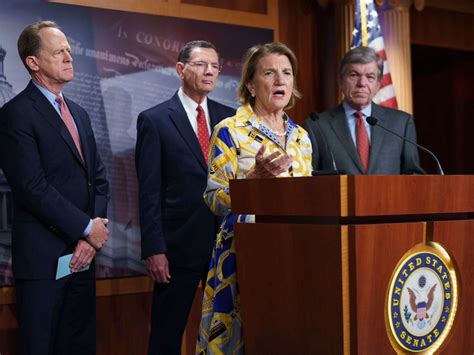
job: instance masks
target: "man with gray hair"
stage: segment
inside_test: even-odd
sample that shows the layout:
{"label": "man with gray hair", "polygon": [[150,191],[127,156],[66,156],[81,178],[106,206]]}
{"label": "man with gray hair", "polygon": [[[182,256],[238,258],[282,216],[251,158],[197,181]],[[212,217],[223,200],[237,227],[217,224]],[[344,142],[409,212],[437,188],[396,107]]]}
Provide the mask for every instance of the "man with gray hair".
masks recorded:
{"label": "man with gray hair", "polygon": [[[95,274],[94,259],[96,254],[108,239],[106,212],[108,200],[108,186],[103,165],[99,156],[89,117],[84,109],[63,95],[63,88],[74,76],[70,46],[65,35],[53,21],[42,21],[26,26],[18,40],[18,49],[20,57],[31,77],[31,81],[23,91],[3,106],[0,112],[0,164],[11,187],[14,204],[12,242],[12,265],[16,289],[16,311],[19,328],[17,353],[21,355],[59,355],[70,354],[93,355],[96,350]],[[65,276],[57,279],[57,270],[64,270]],[[60,268],[61,260],[65,260],[64,269]]]}
{"label": "man with gray hair", "polygon": [[372,100],[380,88],[381,81],[383,77],[383,60],[371,47],[357,47],[347,52],[343,59],[340,66],[338,82],[345,99],[339,106],[321,114],[314,113],[305,122],[305,127],[309,134],[313,147],[313,170],[331,170],[336,169],[348,175],[367,174],[425,174],[420,166],[417,147],[376,126],[372,127],[366,121],[366,117],[375,117],[381,125],[416,143],[416,134],[415,127],[412,117],[407,113],[375,104]]}

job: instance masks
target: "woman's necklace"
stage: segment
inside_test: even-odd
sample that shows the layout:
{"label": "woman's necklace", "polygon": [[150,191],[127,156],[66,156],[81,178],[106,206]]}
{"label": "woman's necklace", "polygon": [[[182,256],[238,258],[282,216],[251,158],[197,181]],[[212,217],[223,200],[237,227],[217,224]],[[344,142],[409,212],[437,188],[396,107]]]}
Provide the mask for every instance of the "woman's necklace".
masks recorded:
{"label": "woman's necklace", "polygon": [[281,131],[276,130],[272,129],[268,123],[269,123],[266,119],[262,118],[265,116],[258,117],[258,113],[256,111],[258,110],[254,111],[260,124],[263,124],[268,131],[274,135],[279,138],[285,137],[287,133],[287,118],[286,114],[282,111],[281,117],[283,121],[283,130]]}
{"label": "woman's necklace", "polygon": [[271,128],[267,126],[267,127],[271,133],[278,137],[282,137],[286,136],[287,131],[286,126],[286,121],[284,121],[284,130],[281,132],[274,130]]}
{"label": "woman's necklace", "polygon": [[269,125],[265,124],[264,124],[267,129],[274,135],[278,137],[285,137],[287,133],[287,119],[282,114],[283,124],[283,131],[279,131],[272,129]]}

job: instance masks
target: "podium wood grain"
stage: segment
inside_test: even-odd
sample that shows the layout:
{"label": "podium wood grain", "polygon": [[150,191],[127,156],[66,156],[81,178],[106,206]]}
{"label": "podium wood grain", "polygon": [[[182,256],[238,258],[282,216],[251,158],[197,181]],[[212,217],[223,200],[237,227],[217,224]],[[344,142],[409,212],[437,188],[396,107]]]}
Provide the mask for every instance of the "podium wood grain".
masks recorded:
{"label": "podium wood grain", "polygon": [[[385,299],[390,277],[401,257],[411,248],[429,238],[444,245],[458,263],[461,277],[461,305],[451,338],[442,354],[474,353],[474,326],[473,322],[474,274],[474,176],[323,176],[302,178],[245,180],[231,181],[232,212],[256,215],[256,224],[236,224],[235,229],[237,271],[240,288],[246,354],[389,354],[394,353],[387,336],[384,322]],[[428,223],[432,227],[433,234],[426,233]]]}

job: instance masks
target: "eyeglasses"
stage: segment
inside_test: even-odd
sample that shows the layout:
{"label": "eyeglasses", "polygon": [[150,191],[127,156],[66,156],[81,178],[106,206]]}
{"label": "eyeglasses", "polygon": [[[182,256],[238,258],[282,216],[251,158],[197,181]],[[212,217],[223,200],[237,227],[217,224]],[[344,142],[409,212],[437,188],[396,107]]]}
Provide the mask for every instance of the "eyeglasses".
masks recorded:
{"label": "eyeglasses", "polygon": [[211,70],[214,72],[221,72],[222,68],[222,66],[218,63],[210,63],[203,61],[194,61],[190,62],[186,62],[188,63],[199,70],[204,71],[209,67],[207,66],[211,66]]}

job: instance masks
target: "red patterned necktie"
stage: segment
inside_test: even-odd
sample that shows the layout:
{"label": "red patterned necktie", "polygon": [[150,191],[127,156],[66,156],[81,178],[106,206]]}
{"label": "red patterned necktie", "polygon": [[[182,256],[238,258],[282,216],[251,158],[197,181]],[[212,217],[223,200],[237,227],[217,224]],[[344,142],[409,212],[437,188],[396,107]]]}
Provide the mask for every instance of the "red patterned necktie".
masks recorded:
{"label": "red patterned necktie", "polygon": [[206,119],[204,111],[200,104],[197,107],[198,114],[197,117],[197,134],[199,143],[205,159],[206,163],[208,163],[209,143],[209,139],[210,137]]}
{"label": "red patterned necktie", "polygon": [[356,118],[357,116],[356,133],[357,149],[359,156],[361,162],[364,168],[365,172],[367,172],[369,163],[370,146],[366,128],[364,124],[363,115],[359,110],[355,114]]}
{"label": "red patterned necktie", "polygon": [[82,161],[84,161],[80,140],[76,126],[75,126],[73,118],[65,102],[61,96],[57,96],[56,101],[60,107],[61,117],[69,132],[72,137],[76,147],[78,151]]}

